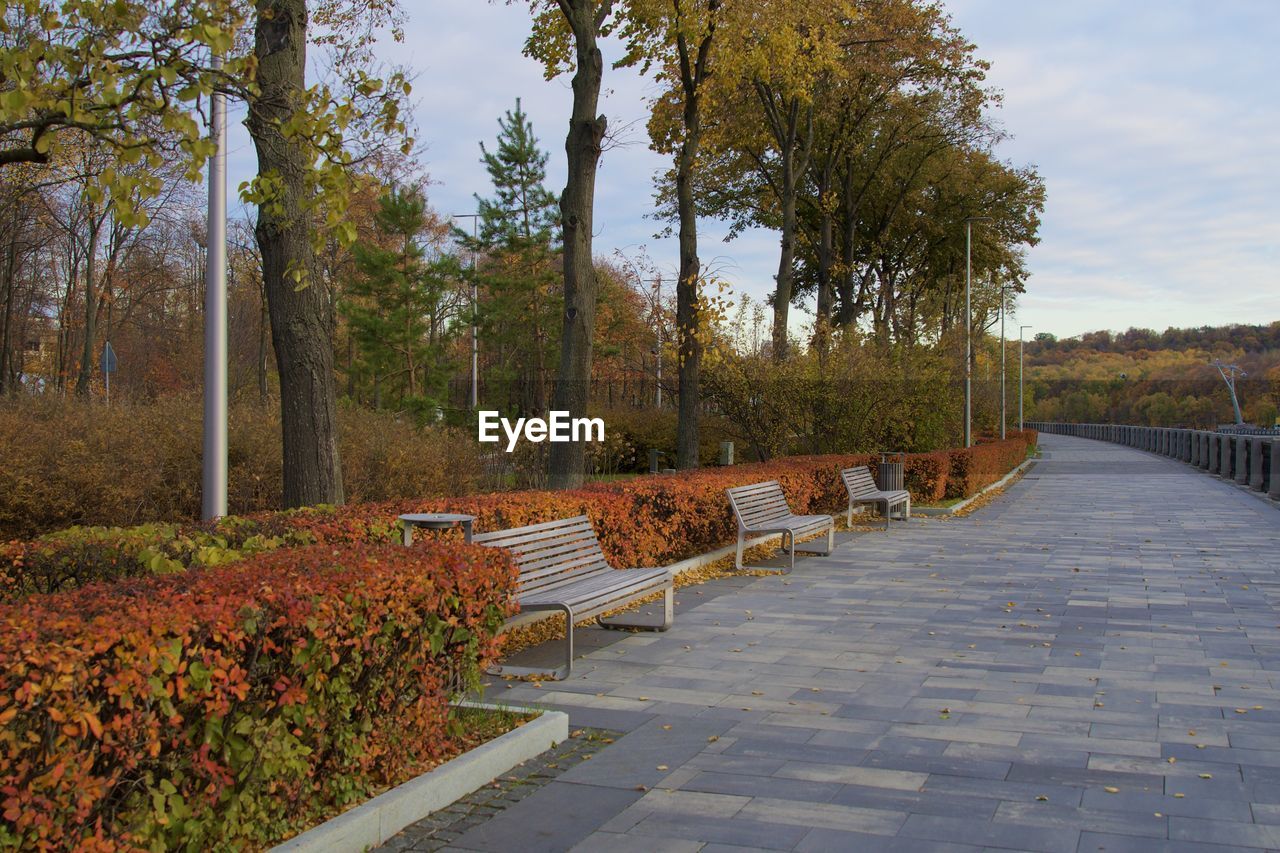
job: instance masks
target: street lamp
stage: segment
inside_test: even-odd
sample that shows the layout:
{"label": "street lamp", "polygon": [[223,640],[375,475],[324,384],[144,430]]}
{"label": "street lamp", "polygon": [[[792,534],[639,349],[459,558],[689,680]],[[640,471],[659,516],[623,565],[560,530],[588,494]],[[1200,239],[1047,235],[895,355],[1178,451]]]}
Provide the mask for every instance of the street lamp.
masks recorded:
{"label": "street lamp", "polygon": [[1034,327],[1030,325],[1021,325],[1019,328],[1019,428],[1021,432],[1025,429],[1023,417],[1024,391],[1023,393],[1023,332]]}
{"label": "street lamp", "polygon": [[654,352],[656,359],[656,382],[655,407],[660,410],[662,406],[662,333],[661,302],[662,284],[661,275],[654,279],[655,293],[654,309],[656,332],[656,345]]}
{"label": "street lamp", "polygon": [[972,327],[971,302],[971,286],[972,272],[971,265],[972,223],[979,221],[991,221],[991,217],[983,216],[965,218],[966,236],[966,269],[965,302],[966,338],[965,378],[965,391],[964,443],[966,448],[972,446]]}
{"label": "street lamp", "polygon": [[1005,328],[1005,310],[1007,298],[1007,286],[1002,285],[1000,289],[1001,302],[999,307],[1001,327],[1000,335],[1001,341],[1001,376],[1000,437],[1001,441],[1006,438],[1007,409],[1006,394],[1006,351]]}
{"label": "street lamp", "polygon": [[475,278],[476,262],[476,245],[479,214],[454,214],[452,219],[471,219],[473,226],[473,244],[471,248],[471,265],[472,277],[470,293],[472,315],[471,338],[471,375],[470,408],[474,411],[478,406],[478,335],[476,314],[478,309],[477,292],[477,286]]}
{"label": "street lamp", "polygon": [[[207,213],[207,247],[205,278],[205,330],[202,471],[202,520],[211,521],[227,515],[228,405],[227,231],[227,116],[226,95],[215,91],[211,96],[210,135],[216,147],[209,163],[209,191]],[[222,69],[222,56],[214,54],[211,67],[216,71]]]}

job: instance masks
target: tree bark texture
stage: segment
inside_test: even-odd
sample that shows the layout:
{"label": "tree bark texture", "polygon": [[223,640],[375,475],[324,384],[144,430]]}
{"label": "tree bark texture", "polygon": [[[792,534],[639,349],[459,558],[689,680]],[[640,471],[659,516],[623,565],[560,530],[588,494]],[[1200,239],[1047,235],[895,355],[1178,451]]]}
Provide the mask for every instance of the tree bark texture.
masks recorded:
{"label": "tree bark texture", "polygon": [[[576,67],[572,82],[573,103],[566,143],[568,178],[560,200],[563,236],[564,306],[561,359],[552,408],[568,412],[571,418],[585,417],[589,393],[598,284],[595,274],[592,251],[593,210],[595,179],[608,120],[597,112],[604,63],[596,40],[612,2],[597,3],[592,0],[562,0],[560,5],[574,35]],[[578,488],[585,480],[585,442],[551,443],[549,455],[549,485],[556,489]]]}
{"label": "tree bark texture", "polygon": [[813,106],[802,106],[798,98],[779,99],[767,84],[758,81],[755,87],[777,147],[780,161],[780,173],[775,186],[781,213],[780,257],[774,296],[774,319],[772,331],[772,356],[775,361],[783,361],[789,354],[788,328],[790,303],[794,294],[795,248],[797,229],[797,203],[799,182],[807,170],[813,142]]}
{"label": "tree bark texture", "polygon": [[677,467],[683,469],[698,468],[700,452],[700,376],[703,348],[699,333],[701,323],[699,298],[700,262],[698,254],[697,213],[693,192],[693,179],[699,150],[701,129],[700,98],[701,86],[708,73],[715,28],[715,18],[720,6],[719,0],[710,0],[707,7],[708,28],[697,46],[696,55],[692,55],[684,32],[679,33],[677,41],[684,99],[683,112],[684,137],[677,157],[676,188],[679,229],[680,272],[676,290],[677,310],[679,400],[677,430]]}
{"label": "tree bark texture", "polygon": [[[307,16],[307,0],[258,0],[255,39],[260,95],[251,102],[246,123],[258,154],[259,174],[279,177],[279,204],[260,207],[255,233],[262,257],[263,273],[280,384],[283,452],[283,496],[286,507],[342,503],[344,499],[338,444],[336,388],[326,292],[318,276],[306,207],[310,162],[303,145],[282,135],[280,127],[300,105],[305,87]],[[297,269],[305,276],[299,288],[291,274]]]}

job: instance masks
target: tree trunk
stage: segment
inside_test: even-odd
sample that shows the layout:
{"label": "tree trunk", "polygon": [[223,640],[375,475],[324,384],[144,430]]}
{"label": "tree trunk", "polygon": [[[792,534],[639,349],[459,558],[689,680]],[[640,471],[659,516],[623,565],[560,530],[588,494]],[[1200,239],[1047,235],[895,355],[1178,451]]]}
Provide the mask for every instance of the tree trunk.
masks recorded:
{"label": "tree trunk", "polygon": [[772,89],[765,83],[756,81],[755,88],[778,148],[781,171],[776,188],[782,215],[779,264],[774,297],[774,319],[772,331],[772,356],[775,361],[785,360],[789,353],[788,327],[790,303],[794,292],[794,268],[797,213],[798,182],[807,170],[813,142],[813,106],[804,108],[796,98],[785,99],[779,104]]}
{"label": "tree trunk", "polygon": [[0,336],[0,396],[13,390],[10,386],[10,376],[16,374],[13,370],[12,341],[13,305],[18,254],[17,243],[19,221],[18,208],[15,200],[11,220],[7,254],[5,262],[4,291],[3,332]]}
{"label": "tree trunk", "polygon": [[[342,503],[344,499],[338,444],[336,389],[327,298],[315,261],[307,212],[309,157],[300,142],[284,138],[279,128],[300,104],[305,86],[307,14],[306,0],[257,0],[255,51],[259,63],[257,82],[261,92],[250,104],[246,123],[257,150],[260,175],[273,175],[278,182],[278,203],[260,207],[255,233],[262,256],[263,272],[280,384],[283,451],[283,494],[286,507]],[[304,276],[300,290],[291,274],[296,271]]]}
{"label": "tree trunk", "polygon": [[783,153],[781,191],[782,225],[779,262],[774,299],[774,318],[772,332],[772,353],[774,361],[783,361],[788,355],[788,330],[790,302],[793,292],[796,222],[797,224],[795,174],[792,153],[787,151]]}
{"label": "tree trunk", "polygon": [[89,397],[93,375],[97,308],[95,300],[95,285],[97,245],[101,221],[95,220],[91,209],[89,218],[89,240],[85,262],[85,319],[82,354],[75,391],[78,397],[85,399]]}
{"label": "tree trunk", "polygon": [[834,260],[834,228],[833,215],[823,204],[818,242],[817,297],[814,342],[820,360],[824,361],[830,350],[833,306],[834,302],[833,270]]}
{"label": "tree trunk", "polygon": [[260,402],[265,403],[268,398],[268,386],[267,367],[269,344],[268,330],[270,321],[265,291],[263,289],[260,299],[259,331],[258,342],[257,367],[257,382]]}
{"label": "tree trunk", "polygon": [[[560,200],[563,233],[564,309],[560,364],[552,407],[574,418],[585,417],[589,393],[598,285],[593,264],[592,246],[593,210],[595,180],[607,123],[605,116],[597,114],[603,64],[597,41],[600,23],[607,15],[612,3],[592,0],[562,0],[561,7],[573,32],[577,67],[572,81],[573,103],[566,143],[568,178]],[[549,487],[556,489],[577,488],[585,478],[585,442],[559,442],[549,445]]]}
{"label": "tree trunk", "polygon": [[[676,289],[677,310],[679,401],[677,431],[677,467],[683,469],[697,468],[700,461],[699,409],[700,403],[700,373],[703,345],[699,336],[700,318],[699,292],[700,260],[698,256],[697,213],[693,195],[693,176],[700,144],[700,87],[707,74],[716,22],[713,17],[708,22],[708,28],[698,47],[696,58],[691,57],[683,32],[677,37],[684,99],[683,112],[684,137],[677,157],[676,186],[679,227],[680,271]],[[714,17],[719,10],[720,0],[710,0],[706,13]]]}

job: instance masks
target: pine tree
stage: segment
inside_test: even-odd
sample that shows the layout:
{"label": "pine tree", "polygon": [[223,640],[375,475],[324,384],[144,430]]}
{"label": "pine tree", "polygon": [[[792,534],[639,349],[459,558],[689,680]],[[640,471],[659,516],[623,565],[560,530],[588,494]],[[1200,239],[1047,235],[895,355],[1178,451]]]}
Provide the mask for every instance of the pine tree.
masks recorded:
{"label": "pine tree", "polygon": [[353,247],[358,275],[342,305],[360,354],[358,363],[365,379],[372,384],[375,406],[392,401],[400,408],[432,414],[444,399],[449,371],[444,361],[449,331],[445,322],[445,299],[462,273],[455,257],[446,254],[429,262],[424,237],[432,221],[423,192],[416,188],[391,188],[382,198],[375,218],[376,238]]}
{"label": "pine tree", "polygon": [[520,244],[550,244],[559,216],[557,198],[545,185],[548,154],[540,149],[532,127],[517,97],[515,111],[509,111],[498,121],[500,130],[495,151],[490,152],[481,141],[482,162],[489,173],[495,192],[493,200],[476,197],[480,219],[480,241],[487,247],[513,248]]}
{"label": "pine tree", "polygon": [[549,383],[559,346],[563,300],[560,281],[558,237],[558,202],[545,185],[548,154],[540,149],[532,127],[517,98],[515,109],[499,119],[499,136],[492,152],[481,142],[482,159],[495,189],[492,199],[476,197],[480,219],[477,239],[464,241],[483,257],[476,272],[479,289],[478,323],[488,365],[486,386],[505,387],[505,406],[512,411],[545,413],[549,396]]}

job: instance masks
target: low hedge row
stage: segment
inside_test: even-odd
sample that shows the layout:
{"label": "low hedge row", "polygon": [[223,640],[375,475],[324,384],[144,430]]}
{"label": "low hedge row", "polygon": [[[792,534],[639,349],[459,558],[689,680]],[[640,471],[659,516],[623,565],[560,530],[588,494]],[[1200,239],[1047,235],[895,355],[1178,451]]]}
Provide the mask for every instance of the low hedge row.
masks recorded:
{"label": "low hedge row", "polygon": [[27,849],[231,849],[262,847],[434,764],[450,745],[448,700],[497,654],[496,632],[507,615],[514,568],[504,552],[438,541],[415,546],[315,546],[264,553],[235,564],[163,577],[131,578],[0,607],[0,847]]}
{"label": "low hedge row", "polygon": [[[260,551],[303,544],[393,542],[400,536],[395,517],[406,512],[467,512],[477,516],[477,530],[498,529],[582,514],[592,517],[607,555],[619,566],[659,566],[714,549],[732,541],[737,530],[723,490],[732,486],[773,479],[779,481],[796,513],[830,512],[846,505],[845,492],[838,475],[839,468],[874,463],[873,454],[788,457],[767,462],[643,477],[563,491],[519,491],[451,498],[371,503],[225,519],[212,526],[150,526],[122,529],[76,529],[29,543],[14,543],[0,550],[0,601],[75,587],[93,580],[179,570],[185,567],[216,565]],[[905,483],[918,504],[965,496],[998,479],[1024,459],[1037,434],[1029,431],[967,449],[906,455]]]}

